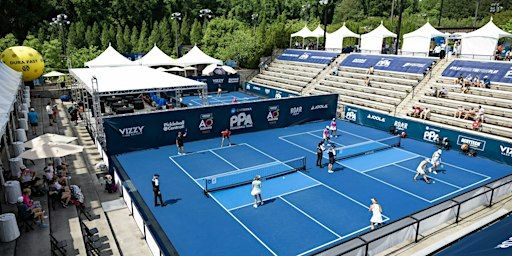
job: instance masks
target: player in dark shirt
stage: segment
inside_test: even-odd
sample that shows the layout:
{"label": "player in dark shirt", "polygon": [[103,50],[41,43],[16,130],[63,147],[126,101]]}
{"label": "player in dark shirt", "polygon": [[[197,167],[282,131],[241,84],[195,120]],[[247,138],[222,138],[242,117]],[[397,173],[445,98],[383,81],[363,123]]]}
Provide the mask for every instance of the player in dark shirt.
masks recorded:
{"label": "player in dark shirt", "polygon": [[178,149],[178,154],[181,155],[185,154],[184,145],[184,139],[187,135],[187,134],[186,130],[184,133],[180,132],[178,132],[178,135],[176,139],[176,145]]}

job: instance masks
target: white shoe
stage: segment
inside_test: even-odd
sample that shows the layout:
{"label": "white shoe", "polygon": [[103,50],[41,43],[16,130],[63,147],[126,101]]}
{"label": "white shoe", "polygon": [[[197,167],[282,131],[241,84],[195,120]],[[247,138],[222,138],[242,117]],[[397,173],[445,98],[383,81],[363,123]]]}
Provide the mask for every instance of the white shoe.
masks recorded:
{"label": "white shoe", "polygon": [[328,173],[334,173],[334,171],[330,170],[329,169]]}
{"label": "white shoe", "polygon": [[438,174],[437,171],[433,171],[434,174]]}
{"label": "white shoe", "polygon": [[256,208],[259,206],[255,203],[254,205],[253,203],[253,207]]}
{"label": "white shoe", "polygon": [[260,203],[260,206],[264,204],[264,202],[262,200]]}

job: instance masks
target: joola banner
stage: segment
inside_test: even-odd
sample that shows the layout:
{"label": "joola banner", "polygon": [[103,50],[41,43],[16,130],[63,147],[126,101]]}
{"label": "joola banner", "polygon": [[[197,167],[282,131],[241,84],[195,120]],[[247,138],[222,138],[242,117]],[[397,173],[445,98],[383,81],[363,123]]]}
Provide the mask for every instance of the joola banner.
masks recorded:
{"label": "joola banner", "polygon": [[453,149],[459,150],[461,144],[466,144],[480,156],[486,157],[493,160],[503,162],[508,164],[512,164],[512,144],[507,142],[484,137],[458,131],[425,124],[411,119],[399,118],[350,106],[345,106],[345,120],[362,125],[386,131],[390,130],[391,126],[394,126],[397,132],[405,131],[408,137],[425,142],[435,143],[445,137],[448,138]]}
{"label": "joola banner", "polygon": [[274,99],[253,102],[218,106],[210,106],[195,108],[186,108],[178,110],[111,117],[104,118],[104,127],[106,138],[108,155],[112,155],[173,144],[178,132],[187,131],[187,141],[191,141],[219,137],[222,130],[229,129],[235,134],[289,126],[314,121],[332,119],[336,114],[338,94]]}

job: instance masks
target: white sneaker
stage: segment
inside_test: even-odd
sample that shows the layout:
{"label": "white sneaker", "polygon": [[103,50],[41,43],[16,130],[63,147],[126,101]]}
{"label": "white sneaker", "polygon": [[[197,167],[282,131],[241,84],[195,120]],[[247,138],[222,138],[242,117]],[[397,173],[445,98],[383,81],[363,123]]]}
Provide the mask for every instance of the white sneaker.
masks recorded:
{"label": "white sneaker", "polygon": [[437,171],[433,171],[434,174],[438,174]]}
{"label": "white sneaker", "polygon": [[255,203],[254,205],[253,203],[253,207],[256,208],[259,206]]}
{"label": "white sneaker", "polygon": [[264,204],[264,202],[262,200],[260,203],[260,206]]}
{"label": "white sneaker", "polygon": [[334,173],[334,171],[330,170],[328,170],[328,173]]}

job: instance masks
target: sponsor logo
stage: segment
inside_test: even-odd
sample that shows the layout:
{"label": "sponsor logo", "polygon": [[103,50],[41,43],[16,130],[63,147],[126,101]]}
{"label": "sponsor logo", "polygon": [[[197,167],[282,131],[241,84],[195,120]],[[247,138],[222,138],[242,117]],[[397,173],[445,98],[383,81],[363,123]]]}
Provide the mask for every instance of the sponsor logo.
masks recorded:
{"label": "sponsor logo", "polygon": [[508,239],[504,241],[500,244],[495,247],[495,249],[506,249],[512,246],[512,237],[508,238]]}
{"label": "sponsor logo", "polygon": [[324,105],[316,105],[312,106],[310,110],[315,110],[324,109],[328,109],[328,105],[326,104],[322,104]]}
{"label": "sponsor logo", "polygon": [[119,129],[119,131],[122,135],[124,137],[128,137],[141,135],[143,134],[143,130],[145,126],[137,126],[133,127],[129,127],[121,129]]}
{"label": "sponsor logo", "polygon": [[224,82],[224,78],[219,78],[215,79],[212,79],[213,84],[222,84]]}
{"label": "sponsor logo", "polygon": [[294,107],[290,108],[290,113],[292,116],[296,116],[302,113],[302,106],[296,106],[298,107]]}
{"label": "sponsor logo", "polygon": [[401,122],[396,120],[394,123],[394,127],[395,126],[397,130],[404,131],[402,130],[407,130],[408,127],[408,123],[406,122]]}
{"label": "sponsor logo", "polygon": [[253,90],[258,91],[262,90],[261,89],[261,88],[257,86],[253,86]]}
{"label": "sponsor logo", "polygon": [[473,67],[472,67],[452,66],[448,68],[449,70],[467,73],[472,73],[491,74],[496,74],[500,71],[496,69],[485,69]]}
{"label": "sponsor logo", "polygon": [[345,115],[345,119],[352,122],[356,122],[357,120],[357,110],[349,108],[348,107]]}
{"label": "sponsor logo", "polygon": [[512,68],[511,68],[505,73],[504,78],[511,79],[512,77]]}
{"label": "sponsor logo", "polygon": [[271,90],[270,89],[266,89],[264,90],[265,94],[269,94]]}
{"label": "sponsor logo", "polygon": [[241,112],[245,112],[252,111],[252,108],[250,107],[246,107],[244,108],[232,108],[230,112],[231,112],[231,114],[239,113]]}
{"label": "sponsor logo", "polygon": [[440,130],[433,128],[428,127],[430,126],[426,126],[425,131],[423,136],[423,140],[430,142],[434,142],[435,143],[439,141],[439,134]]}
{"label": "sponsor logo", "polygon": [[235,130],[240,129],[253,127],[253,123],[252,119],[251,114],[244,112],[240,112],[240,113],[233,115],[230,118],[230,128],[231,130]]}
{"label": "sponsor logo", "polygon": [[276,91],[275,96],[273,96],[277,99],[283,98],[282,97],[281,92],[280,91]]}
{"label": "sponsor logo", "polygon": [[213,128],[214,121],[212,113],[206,113],[200,115],[200,119],[199,128],[201,132],[206,133],[210,132]]}
{"label": "sponsor logo", "polygon": [[246,87],[247,90],[250,90],[251,89],[251,85],[249,84],[247,84]]}
{"label": "sponsor logo", "polygon": [[386,122],[386,119],[383,117],[373,114],[368,114],[367,119],[369,119],[374,120],[380,122],[384,122],[382,123]]}
{"label": "sponsor logo", "polygon": [[357,58],[356,58],[352,60],[352,63],[357,63],[362,64],[366,63],[367,59]]}
{"label": "sponsor logo", "polygon": [[464,144],[468,144],[470,148],[472,148],[480,151],[484,151],[485,149],[486,141],[469,137],[461,135],[459,135],[457,140],[457,144],[460,145]]}
{"label": "sponsor logo", "polygon": [[414,67],[421,68],[425,67],[426,64],[416,63],[406,63],[401,67]]}
{"label": "sponsor logo", "polygon": [[298,59],[303,60],[307,60],[309,58],[310,54],[306,52],[304,53],[298,57]]}
{"label": "sponsor logo", "polygon": [[235,78],[228,78],[228,83],[239,83],[239,78],[237,77]]}
{"label": "sponsor logo", "polygon": [[501,145],[500,144],[500,148],[501,154],[505,156],[512,157],[512,147]]}
{"label": "sponsor logo", "polygon": [[163,131],[171,131],[180,129],[184,129],[185,127],[185,120],[180,120],[182,121],[175,121],[167,122],[163,123]]}
{"label": "sponsor logo", "polygon": [[383,58],[374,65],[377,67],[389,67],[391,63],[391,59],[390,59]]}
{"label": "sponsor logo", "polygon": [[278,121],[279,117],[279,106],[269,106],[268,109],[267,120],[270,124],[274,124]]}

